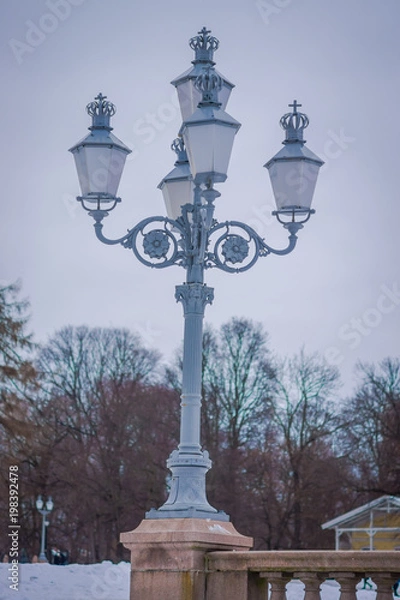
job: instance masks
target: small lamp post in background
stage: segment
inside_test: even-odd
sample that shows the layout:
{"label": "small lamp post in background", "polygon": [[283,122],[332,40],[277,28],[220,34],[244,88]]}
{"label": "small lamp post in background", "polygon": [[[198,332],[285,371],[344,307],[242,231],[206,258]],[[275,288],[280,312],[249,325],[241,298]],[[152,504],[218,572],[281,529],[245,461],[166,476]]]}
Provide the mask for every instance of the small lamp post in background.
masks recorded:
{"label": "small lamp post in background", "polygon": [[39,562],[48,562],[45,550],[46,542],[46,528],[48,524],[46,520],[47,515],[53,510],[54,504],[51,497],[49,497],[45,504],[43,500],[41,495],[39,495],[36,501],[36,507],[38,511],[42,516],[42,523],[41,546],[39,558]]}
{"label": "small lamp post in background", "polygon": [[119,239],[108,239],[102,234],[103,220],[120,200],[116,194],[129,148],[111,133],[110,119],[115,113],[115,106],[100,93],[86,108],[92,118],[91,133],[70,149],[75,159],[82,196],[76,198],[93,219],[96,236],[102,242],[109,245],[119,244],[132,251],[141,264],[158,269],[176,265],[186,269],[186,282],[176,287],[175,299],[183,304],[184,318],[183,375],[182,385],[180,442],[167,461],[172,477],[170,494],[164,505],[147,513],[145,519],[191,518],[229,521],[229,516],[211,506],[207,501],[205,477],[212,464],[207,451],[203,451],[200,442],[201,377],[203,319],[206,305],[212,303],[215,290],[204,283],[204,270],[216,268],[229,273],[239,273],[250,269],[261,256],[289,254],[296,246],[298,232],[314,213],[311,204],[319,169],[324,162],[305,146],[303,131],[309,124],[308,116],[297,111],[300,106],[296,100],[290,106],[293,110],[282,117],[280,123],[286,134],[282,150],[265,164],[270,176],[277,209],[273,213],[289,234],[287,248],[274,249],[249,226],[238,221],[219,222],[214,219],[215,201],[220,195],[213,185],[225,182],[234,139],[241,124],[224,111],[233,85],[214,68],[213,54],[220,42],[204,27],[189,43],[195,54],[194,67],[171,82],[177,89],[183,122],[178,135],[172,146],[177,155],[176,167],[158,184],[164,197],[168,216],[149,217],[140,222]]}

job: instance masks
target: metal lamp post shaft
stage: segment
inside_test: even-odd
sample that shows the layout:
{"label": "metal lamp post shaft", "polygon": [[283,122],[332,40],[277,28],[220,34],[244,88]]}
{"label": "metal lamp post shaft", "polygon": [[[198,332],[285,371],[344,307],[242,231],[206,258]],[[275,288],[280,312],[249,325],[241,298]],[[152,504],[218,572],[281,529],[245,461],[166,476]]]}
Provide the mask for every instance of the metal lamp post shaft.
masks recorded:
{"label": "metal lamp post shaft", "polygon": [[201,380],[202,360],[202,344],[204,309],[204,297],[207,291],[201,283],[192,283],[176,287],[176,295],[178,300],[182,302],[184,313],[184,335],[183,358],[181,409],[181,421],[179,451],[183,452],[199,454],[201,450],[200,441]]}
{"label": "metal lamp post shaft", "polygon": [[46,524],[45,519],[46,521],[46,514],[47,514],[44,510],[42,513],[42,530],[41,543],[41,547],[39,559],[47,561],[47,558],[45,552],[45,540]]}
{"label": "metal lamp post shaft", "polygon": [[48,562],[48,561],[45,550],[46,544],[46,518],[47,516],[51,511],[44,509],[40,509],[39,512],[41,513],[42,517],[42,524],[41,541],[41,545],[39,559],[42,562]]}
{"label": "metal lamp post shaft", "polygon": [[212,302],[213,290],[203,285],[204,271],[203,263],[204,259],[204,248],[205,228],[200,213],[201,202],[200,187],[196,186],[194,190],[194,204],[191,241],[191,255],[187,267],[187,280],[185,284],[176,287],[175,300],[182,302],[184,315],[183,358],[181,408],[180,441],[178,448],[180,453],[190,453],[201,454],[200,434],[202,358],[203,319],[207,302]]}
{"label": "metal lamp post shaft", "polygon": [[195,186],[190,239],[186,240],[187,282],[176,287],[175,299],[183,304],[184,320],[183,356],[181,405],[180,438],[178,449],[172,452],[167,464],[172,473],[171,490],[167,501],[160,509],[148,511],[146,518],[185,517],[212,517],[221,520],[230,520],[223,511],[218,511],[209,504],[206,495],[205,477],[207,472],[212,466],[207,451],[202,451],[200,442],[203,327],[203,322],[206,305],[212,302],[214,295],[214,289],[203,284],[204,272],[204,259],[208,229],[203,213],[200,186]]}

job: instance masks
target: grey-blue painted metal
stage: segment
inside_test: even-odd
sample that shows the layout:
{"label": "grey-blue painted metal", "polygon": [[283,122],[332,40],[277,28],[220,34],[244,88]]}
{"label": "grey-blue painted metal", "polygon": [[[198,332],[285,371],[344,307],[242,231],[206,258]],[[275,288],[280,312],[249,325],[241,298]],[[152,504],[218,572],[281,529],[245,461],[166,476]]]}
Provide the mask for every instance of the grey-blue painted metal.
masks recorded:
{"label": "grey-blue painted metal", "polygon": [[[159,216],[145,218],[119,239],[108,239],[103,233],[103,220],[116,206],[120,199],[99,193],[96,199],[92,193],[88,201],[82,194],[78,199],[94,220],[95,234],[100,241],[109,245],[119,244],[132,251],[141,263],[152,268],[161,269],[176,265],[186,270],[186,282],[176,287],[175,299],[183,304],[184,322],[183,374],[182,384],[180,442],[167,461],[172,477],[169,496],[164,505],[157,509],[152,509],[145,515],[148,519],[185,517],[210,518],[226,521],[230,516],[210,506],[206,494],[206,474],[212,465],[207,451],[202,449],[200,439],[202,342],[205,307],[213,302],[214,290],[204,283],[204,273],[207,269],[216,268],[229,273],[240,273],[253,267],[259,258],[272,254],[285,255],[293,251],[296,245],[298,232],[314,212],[310,207],[286,197],[283,205],[277,201],[278,210],[273,213],[289,234],[287,246],[282,249],[272,248],[250,225],[237,221],[218,222],[214,217],[215,201],[220,195],[213,185],[226,179],[226,173],[212,170],[195,177],[190,176],[182,136],[172,145],[178,156],[177,168],[164,179],[159,187],[171,181],[175,184],[192,178],[193,200],[182,205],[178,218]],[[220,43],[204,28],[189,42],[195,52],[194,68],[172,82],[178,89],[183,80],[186,95],[182,102],[182,114],[188,114],[187,98],[201,92],[201,96],[190,114],[182,125],[181,132],[189,127],[205,128],[218,122],[221,126],[222,135],[227,137],[225,162],[227,167],[234,135],[240,124],[227,114],[218,99],[218,92],[225,86],[230,92],[233,86],[214,70],[213,54]],[[285,148],[290,145],[296,152],[273,157],[266,166],[276,163],[303,163],[308,160],[318,167],[324,163],[304,146],[303,130],[308,124],[308,116],[297,112],[298,103],[294,100],[292,112],[283,116],[280,123],[286,131]],[[109,119],[115,108],[112,104],[110,110],[105,105],[104,126],[109,132]],[[88,114],[98,114],[98,105],[88,104]],[[205,140],[196,151],[203,153],[210,151]],[[187,149],[194,163],[199,161],[194,148]],[[228,134],[224,128],[233,128]]]}

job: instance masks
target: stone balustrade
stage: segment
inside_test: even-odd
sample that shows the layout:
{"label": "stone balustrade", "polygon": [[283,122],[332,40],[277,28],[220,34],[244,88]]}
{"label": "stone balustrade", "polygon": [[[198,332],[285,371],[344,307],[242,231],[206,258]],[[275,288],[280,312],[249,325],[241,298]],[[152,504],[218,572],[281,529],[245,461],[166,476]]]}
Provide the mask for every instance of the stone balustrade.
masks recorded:
{"label": "stone balustrade", "polygon": [[[400,578],[400,551],[251,551],[253,540],[238,533],[231,523],[208,519],[148,519],[143,521],[136,530],[121,534],[121,540],[131,553],[131,583],[130,600],[304,600],[325,600],[320,588],[323,581],[335,579],[338,584],[336,600],[356,600],[356,587],[362,579],[370,577],[377,588],[376,598],[371,594],[371,600],[393,600],[393,584]],[[295,590],[286,591],[287,584],[293,579],[300,580],[305,588],[298,584]]]}
{"label": "stone balustrade", "polygon": [[269,600],[286,600],[286,586],[293,579],[300,580],[304,585],[304,600],[320,600],[320,586],[324,581],[334,579],[339,585],[338,600],[356,600],[356,587],[363,578],[370,577],[377,588],[376,600],[393,600],[393,585],[400,577],[400,552],[386,551],[254,551],[225,552],[217,551],[206,553],[206,600],[268,600],[268,584],[271,584]]}

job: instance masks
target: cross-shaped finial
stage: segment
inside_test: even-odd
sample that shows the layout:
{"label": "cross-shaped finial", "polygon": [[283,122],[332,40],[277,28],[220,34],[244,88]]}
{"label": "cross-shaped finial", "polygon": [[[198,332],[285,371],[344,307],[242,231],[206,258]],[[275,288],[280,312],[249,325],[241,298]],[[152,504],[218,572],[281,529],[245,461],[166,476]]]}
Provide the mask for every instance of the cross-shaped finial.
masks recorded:
{"label": "cross-shaped finial", "polygon": [[213,52],[218,49],[219,41],[215,37],[211,36],[211,30],[209,30],[204,26],[199,32],[198,30],[198,35],[190,39],[189,44],[192,49],[196,51],[196,60],[206,61],[212,61]]}
{"label": "cross-shaped finial", "polygon": [[302,107],[302,104],[298,104],[296,99],[295,101],[294,99],[293,104],[289,104],[288,106],[293,108],[293,114],[297,114],[297,109],[298,107]]}
{"label": "cross-shaped finial", "polygon": [[101,92],[95,97],[95,100],[98,100],[99,102],[100,103],[108,97],[104,96],[103,95]]}
{"label": "cross-shaped finial", "polygon": [[203,36],[205,39],[206,37],[210,32],[211,34],[211,30],[206,30],[208,29],[204,26],[201,31],[198,32],[198,34]]}

